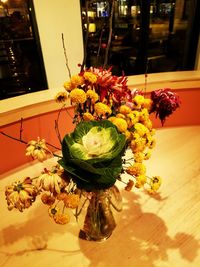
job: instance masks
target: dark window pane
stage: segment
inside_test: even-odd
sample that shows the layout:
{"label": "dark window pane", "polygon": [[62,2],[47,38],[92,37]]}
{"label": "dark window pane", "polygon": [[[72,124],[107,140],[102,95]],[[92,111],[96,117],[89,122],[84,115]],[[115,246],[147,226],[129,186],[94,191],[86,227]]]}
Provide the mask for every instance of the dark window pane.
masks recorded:
{"label": "dark window pane", "polygon": [[0,95],[1,99],[7,98],[31,92],[47,89],[47,84],[45,72],[37,30],[32,1],[22,0],[17,0],[13,1],[10,0],[0,3]]}
{"label": "dark window pane", "polygon": [[[200,1],[194,0],[156,0],[152,1],[140,0],[114,0],[115,4],[113,20],[112,39],[108,59],[108,66],[113,66],[113,72],[120,75],[123,71],[127,75],[138,74],[148,72],[148,73],[185,70],[190,70],[194,68],[197,47],[199,34],[200,17],[198,13],[200,9]],[[86,14],[88,14],[89,30],[89,34],[87,42],[85,41],[87,48],[86,66],[103,66],[109,31],[109,21],[111,1],[102,1],[86,0],[81,2],[82,10],[83,33],[85,38],[87,31],[87,18]]]}

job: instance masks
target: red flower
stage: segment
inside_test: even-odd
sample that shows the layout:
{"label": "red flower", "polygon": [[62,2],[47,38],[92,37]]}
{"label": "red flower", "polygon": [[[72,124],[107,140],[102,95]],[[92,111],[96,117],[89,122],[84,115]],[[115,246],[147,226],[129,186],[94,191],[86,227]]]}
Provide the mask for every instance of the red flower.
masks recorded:
{"label": "red flower", "polygon": [[167,116],[171,115],[180,105],[180,101],[178,96],[177,94],[172,92],[169,88],[164,88],[166,89],[159,89],[151,92],[151,98],[153,102],[151,113],[154,112],[156,113],[156,118],[158,115],[160,119],[163,126]]}

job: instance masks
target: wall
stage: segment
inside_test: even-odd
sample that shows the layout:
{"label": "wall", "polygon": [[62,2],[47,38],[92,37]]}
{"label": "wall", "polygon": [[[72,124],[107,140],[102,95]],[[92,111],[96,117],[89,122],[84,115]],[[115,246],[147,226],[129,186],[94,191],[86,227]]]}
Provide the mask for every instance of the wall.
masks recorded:
{"label": "wall", "polygon": [[[2,127],[0,127],[0,131],[17,139],[21,138],[20,137],[20,130],[23,141],[37,140],[37,136],[38,137],[44,138],[47,142],[56,147],[60,149],[61,145],[55,130],[55,122],[58,117],[58,111],[54,111],[43,114],[38,116],[34,116],[30,118],[24,119],[22,123],[18,121]],[[25,156],[26,151],[26,144],[17,141],[0,134],[0,139],[1,149],[2,153],[0,153],[0,174],[27,163],[33,163],[32,158]],[[69,107],[61,113],[58,120],[59,124],[59,132],[62,139],[65,134],[70,132],[73,130],[74,126],[72,122],[73,112],[73,108]],[[52,151],[59,150],[48,146]]]}
{"label": "wall", "polygon": [[72,74],[78,72],[78,63],[82,63],[83,55],[83,44],[82,31],[80,7],[80,0],[59,0],[55,1],[43,0],[34,0],[34,6],[39,33],[41,45],[49,88],[54,88],[61,87],[68,78],[68,74],[66,66],[62,41],[62,32],[64,35],[65,45],[70,69]]}

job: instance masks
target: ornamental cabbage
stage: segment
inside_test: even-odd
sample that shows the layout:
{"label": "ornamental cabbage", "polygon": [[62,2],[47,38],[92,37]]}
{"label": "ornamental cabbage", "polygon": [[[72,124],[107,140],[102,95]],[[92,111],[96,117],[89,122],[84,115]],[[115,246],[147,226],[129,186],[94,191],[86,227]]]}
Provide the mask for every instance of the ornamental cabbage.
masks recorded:
{"label": "ornamental cabbage", "polygon": [[65,136],[62,143],[62,150],[63,156],[59,163],[73,180],[77,183],[78,187],[88,190],[106,188],[112,186],[122,171],[122,155],[124,154],[126,141],[125,136],[119,133],[115,125],[107,120],[102,121],[90,121],[81,122],[78,124],[73,132]]}

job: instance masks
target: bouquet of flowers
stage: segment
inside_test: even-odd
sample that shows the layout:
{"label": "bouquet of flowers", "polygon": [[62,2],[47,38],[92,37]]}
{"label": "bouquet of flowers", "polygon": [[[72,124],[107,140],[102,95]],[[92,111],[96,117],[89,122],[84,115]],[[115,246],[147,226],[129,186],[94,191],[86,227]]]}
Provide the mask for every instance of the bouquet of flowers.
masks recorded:
{"label": "bouquet of flowers", "polygon": [[[69,98],[74,108],[74,116],[73,121],[75,125],[74,131],[65,135],[62,140],[61,145],[61,157],[59,154],[57,164],[50,169],[44,168],[39,176],[34,178],[28,177],[21,181],[17,181],[6,187],[5,193],[9,211],[15,208],[22,212],[25,209],[30,207],[40,194],[42,202],[48,206],[49,214],[57,224],[66,224],[69,220],[69,209],[77,209],[80,199],[80,191],[84,189],[87,193],[97,190],[103,190],[111,188],[118,180],[125,183],[125,190],[131,191],[134,187],[139,188],[143,187],[151,193],[155,192],[159,189],[162,179],[158,176],[151,177],[147,176],[144,161],[149,159],[151,155],[151,151],[155,145],[155,130],[149,115],[154,112],[164,125],[166,117],[172,114],[180,105],[179,97],[169,89],[159,89],[152,92],[148,99],[144,92],[136,89],[132,90],[127,86],[127,76],[118,77],[113,75],[111,69],[96,68],[92,68],[81,70],[79,74],[70,77],[70,80],[64,83],[65,91],[60,92],[56,95],[55,100],[64,104]],[[41,161],[47,160],[48,155],[56,156],[49,148],[45,140],[39,138],[36,140],[28,141],[25,154]],[[128,151],[131,156],[127,159],[125,155]],[[122,179],[122,174],[126,174],[127,180]]]}

